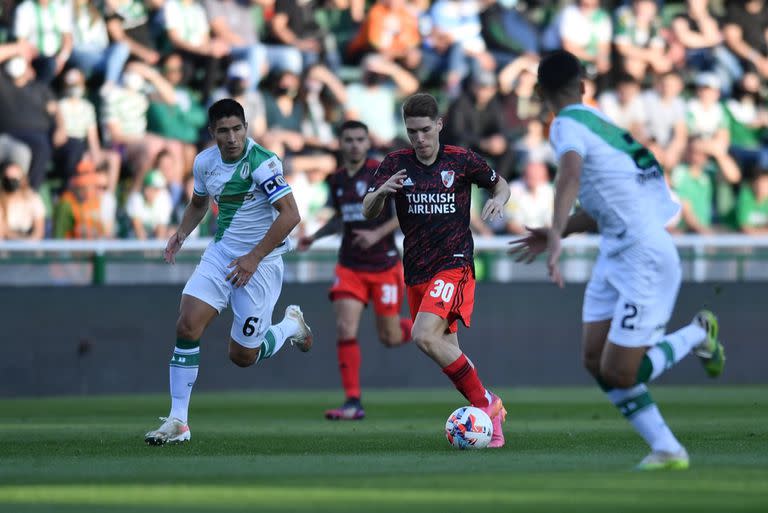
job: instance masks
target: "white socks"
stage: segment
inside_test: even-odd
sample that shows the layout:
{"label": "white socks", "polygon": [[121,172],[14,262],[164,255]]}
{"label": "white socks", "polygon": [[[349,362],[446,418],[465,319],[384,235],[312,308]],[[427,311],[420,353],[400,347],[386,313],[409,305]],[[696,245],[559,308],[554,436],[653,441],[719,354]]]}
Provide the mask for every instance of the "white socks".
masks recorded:
{"label": "white socks", "polygon": [[178,341],[169,365],[171,401],[171,409],[169,417],[174,417],[186,424],[188,420],[188,412],[192,389],[198,374],[200,352],[199,341]]}
{"label": "white socks", "polygon": [[652,371],[647,381],[653,381],[666,370],[670,368],[686,356],[694,348],[706,339],[707,335],[703,328],[695,324],[691,324],[673,333],[666,335],[662,340],[647,351],[646,355],[652,364]]}
{"label": "white socks", "polygon": [[628,389],[613,389],[606,393],[611,402],[615,405],[633,426],[640,436],[646,441],[653,451],[678,452],[682,446],[666,424],[657,407],[644,384],[640,384]]}

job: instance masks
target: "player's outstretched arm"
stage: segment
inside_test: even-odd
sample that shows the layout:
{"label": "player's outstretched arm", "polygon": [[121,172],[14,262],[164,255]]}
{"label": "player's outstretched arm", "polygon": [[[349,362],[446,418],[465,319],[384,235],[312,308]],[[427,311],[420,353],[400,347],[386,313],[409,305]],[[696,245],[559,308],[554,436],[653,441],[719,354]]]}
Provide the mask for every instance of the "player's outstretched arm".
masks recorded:
{"label": "player's outstretched arm", "polygon": [[342,224],[342,220],[338,210],[328,222],[316,231],[313,235],[302,237],[299,239],[297,247],[298,251],[306,251],[315,241],[330,235],[336,234],[341,230]]}
{"label": "player's outstretched arm", "polygon": [[581,155],[573,151],[568,151],[561,156],[560,167],[555,186],[555,191],[553,221],[548,234],[547,246],[548,256],[547,264],[551,280],[562,288],[564,284],[559,268],[559,258],[562,251],[561,241],[568,223],[570,212],[578,195],[580,180],[580,175],[583,161]]}
{"label": "player's outstretched arm", "polygon": [[246,285],[256,270],[260,262],[275,249],[286,240],[290,233],[299,223],[301,219],[296,202],[292,193],[288,193],[271,204],[278,211],[278,215],[274,220],[262,239],[250,252],[233,260],[228,266],[232,270],[225,279],[231,282],[236,288]]}
{"label": "player's outstretched arm", "polygon": [[387,181],[374,191],[367,194],[363,200],[363,215],[368,219],[372,219],[379,216],[383,209],[387,197],[391,194],[400,190],[403,186],[402,182],[407,177],[406,169],[402,169],[391,176]]}
{"label": "player's outstretched arm", "polygon": [[185,239],[195,228],[201,221],[205,215],[209,207],[209,198],[207,195],[203,196],[193,194],[189,204],[185,210],[182,220],[178,229],[169,239],[164,254],[164,258],[167,263],[175,264],[175,255],[181,248]]}

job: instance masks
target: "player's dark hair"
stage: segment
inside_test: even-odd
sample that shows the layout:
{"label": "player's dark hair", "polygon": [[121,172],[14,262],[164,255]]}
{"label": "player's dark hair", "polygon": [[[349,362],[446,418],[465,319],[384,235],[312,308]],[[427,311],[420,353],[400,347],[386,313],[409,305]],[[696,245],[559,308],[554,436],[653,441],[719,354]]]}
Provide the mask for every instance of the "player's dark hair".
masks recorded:
{"label": "player's dark hair", "polygon": [[245,124],[244,108],[237,101],[227,98],[215,102],[208,110],[208,119],[210,128],[214,128],[217,121],[226,117],[237,117]]}
{"label": "player's dark hair", "polygon": [[539,65],[537,74],[538,86],[543,93],[549,95],[555,95],[579,81],[584,75],[582,66],[578,59],[571,53],[564,50],[559,50],[550,54],[543,58]]}
{"label": "player's dark hair", "polygon": [[409,97],[404,103],[402,108],[403,118],[406,119],[410,117],[427,117],[433,121],[438,118],[439,109],[437,101],[432,95],[425,93],[418,93]]}
{"label": "player's dark hair", "polygon": [[348,120],[343,123],[339,128],[337,133],[340,137],[346,130],[360,129],[364,130],[367,135],[369,132],[368,126],[364,123],[360,121],[356,120]]}

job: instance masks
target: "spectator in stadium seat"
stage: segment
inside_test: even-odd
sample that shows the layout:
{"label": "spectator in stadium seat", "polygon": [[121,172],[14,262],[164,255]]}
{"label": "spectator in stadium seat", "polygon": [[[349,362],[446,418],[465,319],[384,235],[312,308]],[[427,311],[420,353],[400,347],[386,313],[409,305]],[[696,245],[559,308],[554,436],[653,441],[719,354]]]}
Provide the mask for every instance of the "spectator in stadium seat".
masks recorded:
{"label": "spectator in stadium seat", "polygon": [[501,2],[484,2],[483,8],[480,14],[481,28],[481,33],[489,51],[496,62],[496,68],[502,68],[521,55],[536,56],[539,52],[539,35],[537,29],[526,17],[524,13]]}
{"label": "spectator in stadium seat", "polygon": [[673,189],[677,194],[682,208],[679,228],[684,231],[702,234],[712,233],[713,205],[715,197],[713,176],[717,175],[717,170],[710,161],[706,148],[706,144],[701,138],[693,137],[688,144],[684,161],[672,170],[670,183]]}
{"label": "spectator in stadium seat", "polygon": [[162,61],[162,76],[173,89],[174,93],[173,102],[169,103],[164,95],[155,93],[150,95],[150,102],[147,114],[147,130],[169,140],[178,141],[181,145],[183,157],[182,165],[176,167],[183,173],[179,176],[166,176],[174,203],[181,199],[183,188],[182,184],[183,176],[191,172],[197,149],[196,145],[199,138],[200,131],[207,125],[207,114],[199,98],[199,94],[181,84],[183,73],[183,60],[179,54],[171,53],[164,57]]}
{"label": "spectator in stadium seat", "polygon": [[452,102],[444,119],[444,126],[442,137],[445,143],[469,148],[491,162],[496,171],[506,178],[513,172],[513,155],[504,132],[504,121],[502,105],[499,97],[496,75],[489,71],[483,71],[470,77],[470,87]]}
{"label": "spectator in stadium seat", "polygon": [[338,139],[335,135],[331,120],[340,121],[341,117],[340,112],[347,101],[347,91],[343,83],[326,67],[319,63],[309,67],[305,75],[302,87],[302,93],[305,106],[305,117],[302,123],[302,131],[308,147],[326,152],[338,151]]}
{"label": "spectator in stadium seat", "polygon": [[422,32],[424,44],[421,75],[422,82],[433,82],[437,79],[444,77],[444,86],[449,97],[456,97],[461,91],[460,84],[465,77],[483,70],[496,71],[496,61],[488,50],[482,35],[482,27],[480,16],[481,2],[477,0],[437,0],[432,5],[425,17]]}
{"label": "spectator in stadium seat", "polygon": [[768,168],[768,146],[764,139],[768,125],[768,111],[765,107],[765,102],[760,90],[761,86],[759,76],[754,72],[747,72],[734,88],[733,97],[728,99],[725,103],[726,112],[729,123],[730,145],[729,152],[736,161],[741,169],[748,170],[759,168]]}
{"label": "spectator in stadium seat", "polygon": [[543,110],[542,104],[535,92],[538,58],[527,56],[521,56],[501,70],[498,77],[499,89],[502,99],[507,136],[513,139],[522,137],[527,129],[527,124],[530,120],[539,118]]}
{"label": "spectator in stadium seat", "polygon": [[521,178],[510,182],[510,199],[505,207],[506,228],[508,233],[522,235],[528,231],[527,227],[535,228],[546,227],[551,223],[554,203],[554,188],[549,179],[549,171],[545,163],[529,160],[526,164]]}
{"label": "spectator in stadium seat", "polygon": [[598,98],[599,108],[619,127],[627,131],[638,141],[642,144],[647,143],[646,126],[647,116],[641,96],[640,84],[633,76],[627,73],[621,73],[617,80],[615,90],[609,90],[602,93]]}
{"label": "spectator in stadium seat", "polygon": [[71,68],[64,75],[64,96],[59,100],[58,104],[67,137],[66,143],[57,149],[54,154],[57,174],[64,177],[66,181],[75,174],[77,166],[84,158],[91,161],[98,167],[106,166],[107,171],[109,191],[114,191],[118,182],[121,162],[119,153],[103,148],[100,138],[94,105],[85,97],[86,91],[86,82],[84,74],[78,68]]}
{"label": "spectator in stadium seat", "polygon": [[[514,154],[514,162],[524,164],[530,161],[542,162],[550,166],[556,165],[553,149],[546,135],[544,122],[538,118],[534,118],[529,120],[526,124],[526,132],[515,143],[513,148]],[[514,174],[519,174],[523,169],[516,169]]]}
{"label": "spectator in stadium seat", "polygon": [[614,34],[613,41],[619,57],[618,71],[630,74],[636,80],[642,82],[649,70],[659,74],[669,71],[672,67],[672,63],[665,53],[666,43],[661,34],[661,21],[658,15],[658,8],[655,0],[633,0],[631,6],[623,6],[618,8],[615,14]]}
{"label": "spectator in stadium seat", "polygon": [[53,218],[54,223],[53,234],[54,238],[77,239],[98,239],[103,238],[107,235],[102,222],[101,197],[99,189],[100,180],[92,166],[83,166],[78,169],[78,173],[71,177],[68,183],[68,187],[60,197],[55,207]]}
{"label": "spectator in stadium seat", "polygon": [[711,73],[701,73],[696,78],[696,97],[689,100],[687,106],[687,123],[689,135],[701,138],[704,142],[703,146],[712,157],[716,158],[726,181],[730,183],[736,183],[742,178],[738,167],[728,153],[730,141],[728,118],[724,106],[719,102],[720,96],[720,82],[717,76]]}
{"label": "spectator in stadium seat", "polygon": [[37,191],[44,180],[52,155],[54,145],[58,146],[66,142],[66,135],[54,96],[46,84],[37,81],[27,58],[29,46],[25,41],[0,45],[0,63],[3,67],[0,78],[0,133],[5,133],[28,146],[32,155],[28,177],[30,186]]}
{"label": "spectator in stadium seat", "polygon": [[316,168],[328,173],[335,167],[335,160],[328,152],[316,151],[304,131],[305,125],[308,115],[304,88],[301,82],[302,78],[286,70],[273,73],[266,80],[270,90],[264,94],[268,131],[262,138],[264,146],[286,160],[285,166],[295,173],[302,173]]}
{"label": "spectator in stadium seat", "polygon": [[[173,207],[171,198],[167,188],[167,183],[160,169],[153,169],[145,176],[141,191],[132,192],[126,203],[126,212],[130,219],[133,237],[141,240],[158,238],[162,239],[166,237],[170,223]],[[171,158],[169,153],[161,153],[157,159]]]}
{"label": "spectator in stadium seat", "polygon": [[182,56],[184,63],[184,73],[182,82],[186,85],[200,91],[203,96],[207,98],[220,77],[219,72],[223,65],[223,59],[232,55],[232,49],[229,43],[220,37],[211,37],[211,29],[205,9],[197,0],[166,0],[163,9],[163,13],[166,35],[173,49]]}
{"label": "spectator in stadium seat", "polygon": [[249,89],[248,87],[252,80],[251,75],[251,67],[243,61],[235,61],[228,67],[226,80],[223,86],[215,90],[212,94],[210,102],[212,104],[219,100],[226,98],[232,98],[242,105],[245,113],[245,117],[248,121],[249,136],[260,143],[267,129],[266,109],[263,95],[259,89]]}
{"label": "spectator in stadium seat", "polygon": [[104,11],[108,32],[112,42],[125,44],[129,46],[131,56],[150,65],[158,64],[160,57],[150,21],[163,5],[163,0],[104,0]]}
{"label": "spectator in stadium seat", "polygon": [[610,16],[605,10],[601,9],[599,0],[578,0],[575,5],[569,5],[560,13],[557,24],[557,28],[562,48],[575,55],[585,66],[588,74],[599,75],[604,75],[610,71],[611,65],[610,58],[612,33],[613,29]]}
{"label": "spectator in stadium seat", "polygon": [[147,132],[147,113],[149,105],[149,98],[145,91],[149,83],[168,105],[176,102],[174,87],[154,69],[143,63],[135,61],[127,65],[121,80],[122,84],[109,90],[104,99],[102,115],[102,125],[113,148],[121,152],[129,166],[133,181],[132,190],[140,189],[144,176],[161,150],[167,150],[174,156],[173,160],[177,168],[172,175],[180,182],[183,171],[183,152],[181,143]]}
{"label": "spectator in stadium seat", "polygon": [[736,215],[739,228],[743,233],[754,235],[764,235],[768,234],[768,168],[762,168],[752,173],[754,176],[749,183],[742,183],[740,189],[736,207]]}
{"label": "spectator in stadium seat", "polygon": [[726,15],[723,33],[727,44],[731,51],[739,57],[744,68],[749,71],[756,71],[764,78],[768,78],[768,9],[765,0],[745,0],[738,2],[734,1],[726,2]]}
{"label": "spectator in stadium seat", "polygon": [[363,122],[368,126],[373,148],[381,150],[387,150],[392,148],[398,135],[397,112],[397,104],[400,99],[415,92],[419,88],[419,83],[413,76],[398,65],[375,54],[371,54],[365,58],[362,64],[363,74],[361,82],[350,83],[347,87],[346,119],[355,119]]}
{"label": "spectator in stadium seat", "polygon": [[709,9],[707,0],[687,0],[687,10],[679,14],[673,19],[671,27],[675,43],[682,45],[685,53],[685,66],[694,70],[714,72],[719,78],[723,92],[729,95],[731,82],[742,73],[738,61],[727,49],[723,44],[723,36],[717,20],[712,14]]}
{"label": "spectator in stadium seat", "polygon": [[642,94],[643,106],[646,117],[645,132],[648,138],[647,147],[654,155],[664,170],[668,173],[679,163],[685,150],[687,141],[686,104],[681,95],[684,88],[683,80],[677,71],[671,71],[656,77],[655,82],[655,89],[646,91]]}
{"label": "spectator in stadium seat", "polygon": [[333,69],[337,69],[340,65],[340,58],[337,51],[324,44],[325,37],[333,37],[325,33],[315,19],[315,12],[321,4],[318,0],[276,0],[273,15],[268,24],[270,30],[268,44],[295,47],[301,52],[303,69],[322,60]]}
{"label": "spectator in stadium seat", "polygon": [[16,139],[9,135],[4,133],[0,133],[0,162],[12,162],[19,165],[27,176],[28,175],[32,156],[29,147],[21,141]]}
{"label": "spectator in stadium seat", "polygon": [[38,79],[42,82],[49,84],[61,73],[70,57],[73,49],[72,26],[72,12],[69,4],[58,0],[25,0],[18,4],[15,12],[14,31],[16,39],[28,42],[37,50],[37,56],[32,62]]}
{"label": "spectator in stadium seat", "polygon": [[353,62],[359,62],[366,54],[375,53],[395,62],[411,72],[415,72],[421,61],[421,36],[419,32],[418,21],[419,12],[405,0],[377,0],[366,14],[357,34],[349,43],[347,52]]}
{"label": "spectator in stadium seat", "polygon": [[5,161],[0,166],[0,239],[13,240],[25,240],[29,241],[40,240],[44,237],[45,225],[45,207],[39,194],[30,188],[27,182],[26,175],[22,168],[16,163]]}
{"label": "spectator in stadium seat", "polygon": [[73,49],[69,64],[82,70],[89,79],[95,71],[102,74],[104,83],[107,87],[111,87],[118,82],[123,69],[130,55],[130,46],[123,42],[110,43],[106,22],[94,3],[88,0],[73,0]]}

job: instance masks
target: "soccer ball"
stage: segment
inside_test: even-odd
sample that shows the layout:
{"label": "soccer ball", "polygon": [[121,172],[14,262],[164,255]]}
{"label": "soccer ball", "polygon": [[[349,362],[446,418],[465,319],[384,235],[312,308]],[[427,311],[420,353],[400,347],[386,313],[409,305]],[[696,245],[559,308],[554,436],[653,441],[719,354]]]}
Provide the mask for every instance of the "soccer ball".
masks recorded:
{"label": "soccer ball", "polygon": [[478,408],[470,406],[457,408],[446,421],[445,432],[447,439],[452,446],[459,449],[478,449],[485,448],[490,442],[493,432],[493,425],[491,419],[485,412]]}

